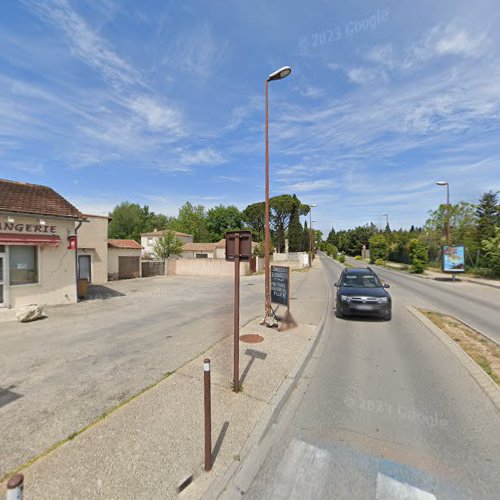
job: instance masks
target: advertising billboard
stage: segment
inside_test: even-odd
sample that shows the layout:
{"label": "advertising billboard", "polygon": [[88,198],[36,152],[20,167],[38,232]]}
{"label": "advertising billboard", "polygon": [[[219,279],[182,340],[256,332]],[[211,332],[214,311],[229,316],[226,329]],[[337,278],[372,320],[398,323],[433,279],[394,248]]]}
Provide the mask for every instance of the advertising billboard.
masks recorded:
{"label": "advertising billboard", "polygon": [[443,248],[443,259],[442,268],[443,272],[448,272],[455,273],[464,272],[465,268],[465,248],[463,245],[449,246],[445,245]]}

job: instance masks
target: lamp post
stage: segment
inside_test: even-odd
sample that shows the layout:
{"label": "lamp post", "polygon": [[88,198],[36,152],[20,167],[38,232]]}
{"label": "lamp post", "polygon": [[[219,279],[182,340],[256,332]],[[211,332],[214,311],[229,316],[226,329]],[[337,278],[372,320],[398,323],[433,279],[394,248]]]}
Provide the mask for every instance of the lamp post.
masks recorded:
{"label": "lamp post", "polygon": [[447,207],[446,228],[446,243],[448,246],[451,245],[450,224],[451,211],[450,200],[449,187],[449,183],[445,181],[440,181],[435,183],[439,186],[446,186],[446,203]]}
{"label": "lamp post", "polygon": [[317,204],[311,204],[310,207],[310,213],[309,211],[310,217],[309,236],[309,267],[313,266],[312,265],[312,216],[312,208],[313,208],[317,206]]}
{"label": "lamp post", "polygon": [[270,74],[265,83],[265,312],[263,324],[268,324],[269,319],[272,325],[272,315],[270,291],[270,215],[269,192],[269,123],[268,82],[282,79],[290,75],[291,71],[291,67],[285,66]]}
{"label": "lamp post", "polygon": [[381,215],[385,216],[386,220],[386,230],[389,226],[389,215],[388,213],[384,213]]}

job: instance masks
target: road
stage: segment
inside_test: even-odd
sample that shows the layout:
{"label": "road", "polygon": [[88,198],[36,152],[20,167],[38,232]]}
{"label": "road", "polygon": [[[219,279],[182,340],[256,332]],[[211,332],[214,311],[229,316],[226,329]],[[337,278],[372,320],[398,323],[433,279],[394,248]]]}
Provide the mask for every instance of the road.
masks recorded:
{"label": "road", "polygon": [[[396,271],[389,270],[379,266],[372,266],[382,280],[389,283],[393,289],[392,291],[397,291],[396,298],[404,303],[432,310],[437,310],[455,316],[487,336],[500,345],[500,289],[464,281],[439,281],[431,279],[426,279]],[[348,263],[356,267],[366,267],[366,263],[358,261],[352,258],[347,258]]]}
{"label": "road", "polygon": [[[491,402],[451,352],[406,310],[406,300],[411,295],[400,280],[391,289],[394,301],[393,319],[389,322],[366,319],[337,319],[332,305],[324,327],[320,343],[299,384],[295,395],[288,401],[280,415],[271,436],[272,444],[262,466],[245,494],[245,498],[313,499],[328,498],[351,499],[497,499],[500,488],[500,416]],[[328,258],[322,257],[328,279],[332,284],[339,278],[341,267]]]}
{"label": "road", "polygon": [[[106,300],[96,300],[48,309],[48,318],[34,323],[0,322],[0,477],[90,423],[104,413],[199,355],[231,332],[233,323],[233,278],[182,277],[168,276],[109,283],[115,296]],[[254,319],[263,309],[263,276],[241,278],[241,323]],[[298,273],[294,283],[300,284],[303,273]]]}

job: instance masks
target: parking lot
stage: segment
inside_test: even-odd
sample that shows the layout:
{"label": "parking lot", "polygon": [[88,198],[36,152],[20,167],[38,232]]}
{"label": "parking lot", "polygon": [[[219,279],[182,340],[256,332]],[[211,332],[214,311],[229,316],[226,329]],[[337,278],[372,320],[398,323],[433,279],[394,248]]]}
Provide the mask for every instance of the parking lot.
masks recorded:
{"label": "parking lot", "polygon": [[[231,332],[233,291],[231,278],[164,276],[115,282],[93,290],[96,298],[71,305],[47,308],[48,318],[32,323],[22,324],[15,321],[0,321],[0,340],[2,347],[0,354],[0,440],[2,447],[0,458],[0,476],[90,423],[107,411],[184,364]],[[263,276],[241,278],[241,322],[245,323],[263,310]]]}

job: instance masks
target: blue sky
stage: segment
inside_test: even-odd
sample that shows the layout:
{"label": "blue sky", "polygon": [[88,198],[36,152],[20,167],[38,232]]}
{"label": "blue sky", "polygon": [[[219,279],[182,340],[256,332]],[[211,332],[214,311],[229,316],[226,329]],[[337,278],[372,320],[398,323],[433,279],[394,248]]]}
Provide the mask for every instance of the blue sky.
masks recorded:
{"label": "blue sky", "polygon": [[231,1],[7,0],[0,3],[0,177],[52,186],[85,212],[105,213],[123,200],[149,205],[154,210],[173,215],[186,200],[206,205],[235,204],[240,208],[264,198],[264,83],[268,74],[285,64],[294,68],[291,77],[270,84],[271,195],[295,192],[303,202],[319,204],[313,215],[321,229],[353,227],[371,221],[383,225],[382,213],[388,212],[393,227],[424,223],[427,211],[444,201],[445,190],[434,185],[436,180],[450,181],[452,200],[476,201],[483,191],[500,189],[500,11],[497,1],[434,0],[380,2],[370,1]]}

